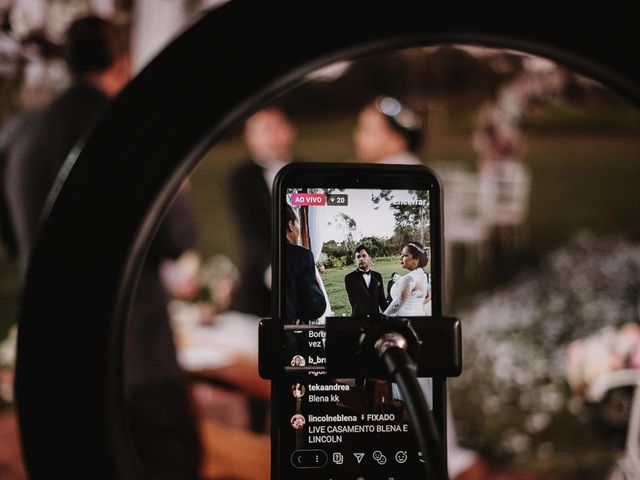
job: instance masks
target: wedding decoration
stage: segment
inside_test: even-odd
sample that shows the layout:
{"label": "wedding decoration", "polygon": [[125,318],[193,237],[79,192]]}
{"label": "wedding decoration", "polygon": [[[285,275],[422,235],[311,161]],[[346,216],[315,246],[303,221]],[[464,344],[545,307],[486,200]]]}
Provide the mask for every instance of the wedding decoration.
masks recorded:
{"label": "wedding decoration", "polygon": [[584,231],[577,234],[565,245],[548,254],[537,269],[522,274],[508,285],[477,300],[469,310],[458,315],[463,319],[465,364],[462,377],[450,382],[455,416],[460,422],[459,436],[467,443],[497,456],[517,456],[533,459],[551,455],[556,447],[552,432],[557,423],[575,416],[576,407],[569,386],[578,393],[602,371],[625,366],[636,367],[640,361],[638,353],[640,302],[640,245],[618,236],[603,237]]}

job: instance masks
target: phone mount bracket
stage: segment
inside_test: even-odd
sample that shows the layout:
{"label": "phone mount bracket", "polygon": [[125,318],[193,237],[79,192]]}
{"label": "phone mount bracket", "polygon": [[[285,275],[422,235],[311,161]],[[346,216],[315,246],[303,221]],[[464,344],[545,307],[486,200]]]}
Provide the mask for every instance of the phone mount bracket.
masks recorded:
{"label": "phone mount bracket", "polygon": [[[382,315],[376,317],[327,317],[325,325],[287,325],[283,330],[282,323],[277,319],[262,319],[259,325],[259,371],[261,378],[274,379],[286,373],[297,373],[313,371],[323,371],[332,378],[354,378],[363,377],[388,379],[384,367],[376,354],[375,343],[389,333],[400,333],[407,341],[407,351],[417,364],[419,377],[455,377],[460,375],[462,367],[461,327],[459,319],[452,317],[386,317]],[[326,362],[325,366],[303,367],[287,367],[285,360],[285,332],[301,333],[306,330],[325,331],[325,348]]]}

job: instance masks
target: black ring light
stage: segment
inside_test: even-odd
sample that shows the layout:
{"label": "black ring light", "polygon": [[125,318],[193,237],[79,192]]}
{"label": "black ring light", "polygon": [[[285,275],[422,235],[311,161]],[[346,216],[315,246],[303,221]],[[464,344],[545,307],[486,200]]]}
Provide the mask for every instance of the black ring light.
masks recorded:
{"label": "black ring light", "polygon": [[[73,162],[67,162],[68,175],[36,244],[24,286],[20,320],[16,388],[25,459],[32,479],[49,478],[57,473],[67,478],[146,478],[134,459],[123,416],[122,391],[122,333],[131,296],[145,249],[181,180],[193,170],[201,156],[229,127],[302,78],[303,74],[332,61],[403,47],[449,43],[460,43],[511,48],[551,58],[602,82],[640,104],[640,77],[633,60],[639,35],[621,28],[614,35],[598,37],[586,30],[566,34],[560,29],[506,26],[492,29],[467,29],[437,26],[433,10],[413,5],[374,16],[307,6],[303,21],[290,20],[297,13],[273,2],[233,2],[205,15],[158,56],[118,97]],[[455,18],[453,9],[443,18]]]}

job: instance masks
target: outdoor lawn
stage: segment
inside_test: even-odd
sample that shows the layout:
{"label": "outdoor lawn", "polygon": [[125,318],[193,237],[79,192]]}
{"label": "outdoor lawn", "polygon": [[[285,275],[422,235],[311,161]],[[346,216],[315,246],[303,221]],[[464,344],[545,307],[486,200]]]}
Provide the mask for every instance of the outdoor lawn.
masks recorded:
{"label": "outdoor lawn", "polygon": [[[355,269],[355,264],[348,267],[339,267],[327,269],[321,276],[325,286],[335,316],[348,316],[352,314],[344,284],[344,277]],[[376,259],[370,267],[373,270],[378,272],[382,275],[383,279],[385,294],[387,294],[387,283],[394,272],[404,275],[408,272],[400,267],[399,258],[396,259],[388,257],[386,258]],[[425,271],[430,274],[430,268],[426,267]]]}
{"label": "outdoor lawn", "polygon": [[[350,316],[351,310],[344,284],[344,277],[355,269],[354,265],[348,267],[340,267],[327,269],[325,273],[323,273],[321,277],[324,283],[335,316]],[[376,260],[374,264],[370,266],[371,269],[378,272],[382,275],[384,284],[385,294],[387,293],[387,284],[393,272],[404,274],[399,264],[399,259],[384,258]]]}

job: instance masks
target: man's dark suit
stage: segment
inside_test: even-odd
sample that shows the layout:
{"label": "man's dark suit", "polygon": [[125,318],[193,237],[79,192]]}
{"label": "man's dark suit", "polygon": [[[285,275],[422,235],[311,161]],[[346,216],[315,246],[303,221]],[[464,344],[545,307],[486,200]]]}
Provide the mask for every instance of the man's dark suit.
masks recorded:
{"label": "man's dark suit", "polygon": [[[243,261],[239,287],[235,290],[233,300],[233,308],[239,311],[260,316],[267,316],[271,314],[271,294],[264,281],[265,272],[271,262],[271,195],[264,177],[264,169],[251,161],[234,170],[229,178],[229,196],[231,200],[231,210],[237,223],[239,232],[239,240],[242,247]],[[252,200],[247,202],[247,196]]]}
{"label": "man's dark suit", "polygon": [[304,322],[318,318],[324,314],[326,307],[326,300],[316,277],[316,270],[312,252],[305,248],[287,242],[285,248],[285,280],[284,284],[286,301],[285,306],[285,324],[295,324],[297,319]]}
{"label": "man's dark suit", "polygon": [[352,316],[376,315],[385,310],[387,306],[384,292],[382,276],[377,272],[369,270],[371,278],[368,288],[361,270],[355,270],[345,276],[345,286],[352,309]]}

